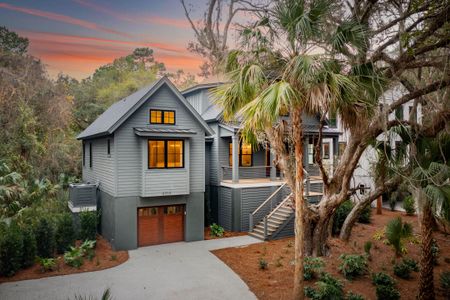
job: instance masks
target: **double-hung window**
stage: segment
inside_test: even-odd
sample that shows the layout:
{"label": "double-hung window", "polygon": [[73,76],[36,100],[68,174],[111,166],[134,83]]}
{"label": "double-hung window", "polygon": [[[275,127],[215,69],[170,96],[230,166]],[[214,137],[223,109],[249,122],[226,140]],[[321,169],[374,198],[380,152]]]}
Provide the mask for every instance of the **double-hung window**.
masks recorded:
{"label": "double-hung window", "polygon": [[150,112],[150,123],[153,124],[163,124],[174,125],[175,123],[175,111],[171,110],[157,110],[151,109]]}
{"label": "double-hung window", "polygon": [[[238,149],[238,154],[239,166],[245,167],[249,167],[252,166],[253,158],[252,146],[251,144],[241,143]],[[232,143],[230,143],[229,146],[229,163],[231,167],[232,165],[233,160],[232,157]]]}
{"label": "double-hung window", "polygon": [[148,165],[149,169],[168,168],[184,168],[184,140],[148,140]]}

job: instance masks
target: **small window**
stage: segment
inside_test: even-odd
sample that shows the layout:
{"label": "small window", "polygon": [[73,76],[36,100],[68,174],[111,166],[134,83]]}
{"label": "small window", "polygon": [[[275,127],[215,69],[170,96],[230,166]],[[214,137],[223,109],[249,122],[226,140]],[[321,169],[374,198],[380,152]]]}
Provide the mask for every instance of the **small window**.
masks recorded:
{"label": "small window", "polygon": [[150,123],[153,124],[165,124],[174,125],[175,123],[175,111],[169,110],[150,110]]}
{"label": "small window", "polygon": [[92,151],[93,153],[92,148],[92,143],[89,143],[89,167],[92,168],[93,166],[93,158]]}
{"label": "small window", "polygon": [[325,159],[329,159],[330,157],[330,143],[326,142],[328,143],[323,143],[323,158]]}
{"label": "small window", "polygon": [[329,120],[328,118],[329,123],[329,127],[332,128],[336,128],[337,126],[337,118],[336,111],[330,111],[329,114]]}
{"label": "small window", "polygon": [[107,154],[110,155],[111,153],[111,152],[110,149],[111,151],[110,144],[110,139],[107,139]]}
{"label": "small window", "polygon": [[184,140],[148,140],[149,169],[160,168],[184,168]]}
{"label": "small window", "polygon": [[153,124],[162,124],[162,111],[160,110],[150,110],[150,123]]}
{"label": "small window", "polygon": [[175,112],[173,111],[164,111],[163,123],[166,124],[175,124]]}
{"label": "small window", "polygon": [[399,120],[404,120],[403,111],[403,106],[400,106],[396,108],[395,113],[395,117]]}
{"label": "small window", "polygon": [[85,166],[85,161],[86,151],[85,147],[86,147],[84,140],[82,143],[82,152],[83,166]]}

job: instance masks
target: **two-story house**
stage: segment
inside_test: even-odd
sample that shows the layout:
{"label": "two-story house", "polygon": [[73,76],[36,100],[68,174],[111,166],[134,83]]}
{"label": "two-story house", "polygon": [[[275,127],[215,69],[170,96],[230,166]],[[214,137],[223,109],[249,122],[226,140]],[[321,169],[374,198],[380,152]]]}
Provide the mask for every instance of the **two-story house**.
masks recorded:
{"label": "two-story house", "polygon": [[191,241],[203,239],[204,223],[205,163],[205,138],[212,136],[214,132],[167,78],[163,77],[152,84],[115,103],[101,115],[76,138],[82,140],[83,154],[82,170],[83,182],[99,182],[99,194],[98,207],[101,211],[101,234],[112,243],[116,249],[131,249],[142,246],[178,241]]}

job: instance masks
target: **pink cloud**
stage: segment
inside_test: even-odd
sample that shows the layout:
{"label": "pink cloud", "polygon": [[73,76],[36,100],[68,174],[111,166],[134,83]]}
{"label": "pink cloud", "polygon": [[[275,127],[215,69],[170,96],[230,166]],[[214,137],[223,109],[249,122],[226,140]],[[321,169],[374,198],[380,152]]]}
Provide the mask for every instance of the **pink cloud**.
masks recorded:
{"label": "pink cloud", "polygon": [[65,23],[74,25],[86,28],[103,32],[110,33],[126,37],[131,37],[131,35],[109,28],[102,26],[92,22],[60,14],[45,11],[29,8],[21,7],[5,3],[0,3],[0,8],[2,8],[19,12],[44,18]]}

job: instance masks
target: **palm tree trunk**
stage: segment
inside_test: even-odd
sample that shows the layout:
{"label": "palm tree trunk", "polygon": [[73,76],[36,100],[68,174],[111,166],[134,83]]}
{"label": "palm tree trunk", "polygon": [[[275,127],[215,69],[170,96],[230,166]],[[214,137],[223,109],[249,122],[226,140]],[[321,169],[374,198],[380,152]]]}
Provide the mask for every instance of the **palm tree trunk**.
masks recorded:
{"label": "palm tree trunk", "polygon": [[294,299],[304,299],[304,271],[303,267],[304,261],[304,209],[303,186],[303,137],[301,113],[302,113],[301,108],[296,108],[292,113],[292,119],[293,137],[296,163],[295,166],[295,189],[294,193],[295,205],[295,252],[294,287]]}
{"label": "palm tree trunk", "polygon": [[432,234],[433,216],[431,208],[430,203],[426,202],[423,207],[421,218],[421,223],[422,245],[420,263],[420,275],[419,290],[418,294],[417,299],[422,300],[431,300],[435,299],[434,287],[433,268],[432,239]]}

